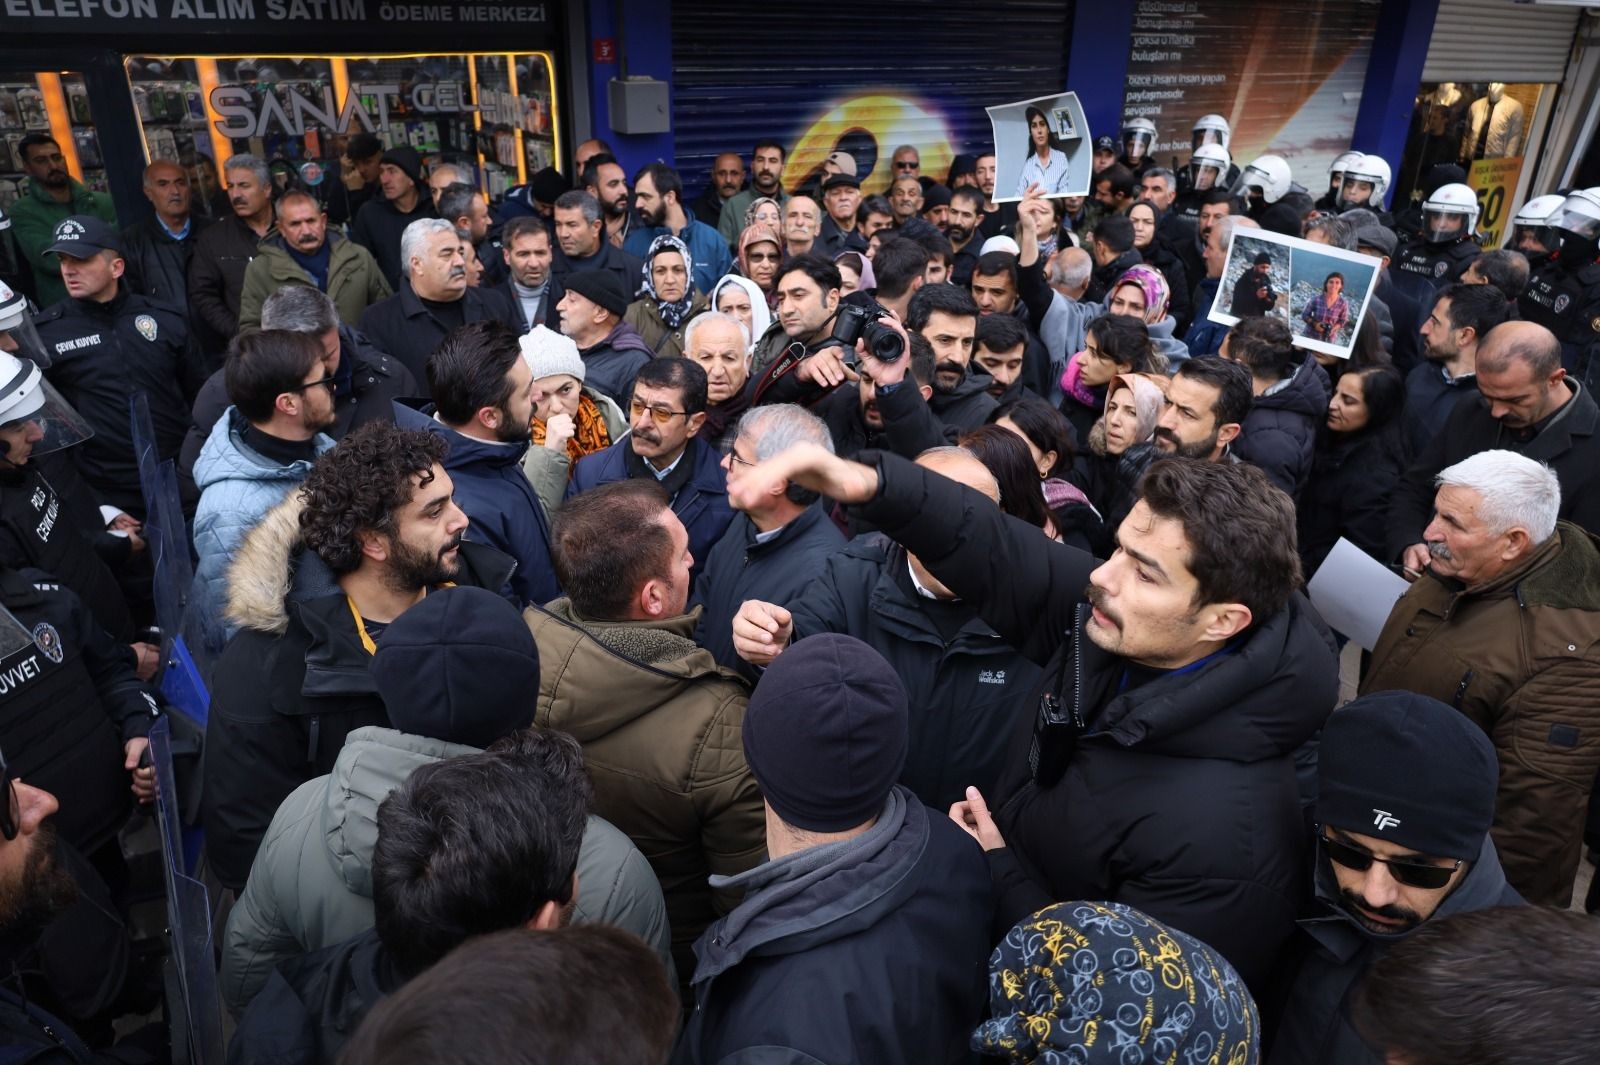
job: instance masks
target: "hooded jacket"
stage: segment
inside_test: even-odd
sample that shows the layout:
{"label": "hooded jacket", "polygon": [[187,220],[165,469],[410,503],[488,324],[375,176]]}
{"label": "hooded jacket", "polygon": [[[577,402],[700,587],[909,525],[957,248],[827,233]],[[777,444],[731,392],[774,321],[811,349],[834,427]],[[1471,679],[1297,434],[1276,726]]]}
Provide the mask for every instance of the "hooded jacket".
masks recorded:
{"label": "hooded jacket", "polygon": [[852,510],[901,543],[1021,653],[1044,667],[1043,687],[1086,726],[1063,751],[1061,776],[1051,785],[1035,784],[1028,767],[1029,728],[1020,731],[996,795],[987,797],[1008,846],[988,853],[1000,893],[995,927],[1002,931],[1052,899],[1093,898],[1125,902],[1190,933],[1220,950],[1252,985],[1259,986],[1290,933],[1307,872],[1294,752],[1318,731],[1338,696],[1338,665],[1333,639],[1304,598],[1296,594],[1278,614],[1260,620],[1227,650],[1180,674],[1163,675],[1121,691],[1126,663],[1084,637],[1082,591],[1096,562],[1086,553],[1045,539],[977,493],[891,455],[877,454],[880,494]]}
{"label": "hooded jacket", "polygon": [[[370,253],[363,246],[331,230],[325,236],[329,249],[326,284],[320,288],[334,303],[339,319],[346,326],[355,327],[367,307],[391,296],[394,292]],[[300,283],[317,287],[311,276],[291,255],[281,234],[275,232],[260,242],[257,255],[245,271],[240,300],[239,323],[241,328],[260,326],[262,303],[283,284]]]}
{"label": "hooded jacket", "polygon": [[[370,305],[361,315],[359,329],[381,350],[400,361],[419,384],[427,381],[426,365],[429,357],[450,331],[437,319],[415,293],[408,281],[401,284],[395,294]],[[467,287],[462,298],[464,322],[494,319],[515,328],[518,318],[500,293],[492,289]]]}
{"label": "hooded jacket", "polygon": [[520,468],[529,442],[507,443],[484,441],[455,431],[432,417],[432,403],[419,410],[398,401],[394,406],[395,423],[399,428],[431,432],[447,441],[448,449],[443,465],[453,480],[455,501],[470,519],[467,538],[487,545],[515,560],[516,566],[509,580],[514,604],[547,603],[560,593],[550,555],[549,529],[543,507],[532,485]]}
{"label": "hooded jacket", "polygon": [[[478,749],[378,727],[365,727],[351,732],[329,775],[304,782],[280,805],[262,842],[246,886],[229,916],[223,948],[221,978],[224,1001],[235,1014],[242,1012],[280,962],[335,945],[373,927],[372,860],[377,838],[377,807],[419,767],[440,760],[476,753]],[[664,964],[671,965],[670,940],[662,895],[648,864],[626,836],[602,819],[591,814],[578,857],[574,923],[603,923],[635,933],[657,951]]]}
{"label": "hooded jacket", "polygon": [[[202,823],[206,833],[208,857],[222,885],[237,891],[244,886],[257,848],[280,802],[305,780],[330,773],[349,731],[366,725],[387,725],[387,716],[368,668],[370,657],[357,635],[352,607],[325,563],[304,546],[297,522],[302,503],[293,494],[267,514],[241,544],[228,574],[228,622],[240,628],[214,666],[203,766]],[[510,577],[513,561],[491,548],[468,541],[461,544],[456,582],[498,591]]]}
{"label": "hooded jacket", "polygon": [[744,758],[741,729],[749,688],[735,672],[718,667],[709,653],[691,642],[699,611],[657,621],[596,622],[578,618],[564,597],[544,608],[530,607],[524,613],[538,649],[541,675],[534,724],[570,733],[583,746],[585,763],[595,791],[595,812],[625,832],[649,861],[661,885],[672,932],[674,957],[681,979],[693,972],[692,945],[704,929],[738,902],[737,888],[711,889],[706,878],[711,874],[732,875],[754,867],[765,859],[765,813],[759,790]]}
{"label": "hooded jacket", "polygon": [[[879,533],[857,538],[831,557],[799,596],[789,602],[795,640],[823,632],[842,633],[864,641],[889,662],[905,687],[910,708],[908,753],[899,781],[929,807],[941,811],[963,799],[966,786],[976,786],[988,796],[998,783],[1011,737],[1031,720],[1035,706],[1029,699],[1041,675],[1040,669],[999,636],[968,604],[928,602],[912,584],[906,551]],[[941,609],[962,621],[949,640],[929,611]]]}
{"label": "hooded jacket", "polygon": [[[1326,857],[1318,856],[1315,875],[1316,914],[1300,920],[1287,972],[1287,995],[1275,1042],[1265,1060],[1270,1065],[1383,1065],[1383,1058],[1364,1042],[1349,1021],[1347,1001],[1360,977],[1391,947],[1411,934],[1376,935],[1355,922],[1338,904],[1338,883]],[[1492,841],[1485,837],[1478,859],[1453,891],[1440,904],[1428,921],[1495,907],[1525,905],[1524,901],[1507,882]]]}
{"label": "hooded jacket", "polygon": [[1239,457],[1261,468],[1275,484],[1296,499],[1311,470],[1318,429],[1326,419],[1329,391],[1326,375],[1311,356],[1307,356],[1294,375],[1275,389],[1256,396],[1242,423],[1241,431],[1232,449]]}
{"label": "hooded jacket", "polygon": [[[189,607],[192,616],[202,627],[207,652],[219,654],[232,630],[223,623],[222,612],[226,597],[226,573],[242,537],[309,475],[313,462],[301,459],[285,466],[251,449],[241,436],[249,424],[236,407],[229,407],[212,431],[195,464],[194,475],[201,495],[193,526],[193,542],[197,560]],[[334,447],[334,441],[320,432],[312,440],[317,456]]]}
{"label": "hooded jacket", "polygon": [[1600,690],[1600,537],[1563,520],[1552,537],[1518,565],[1480,588],[1467,590],[1458,582],[1426,573],[1397,601],[1378,639],[1361,692],[1403,689],[1436,698],[1458,709],[1482,729],[1495,744],[1500,770],[1493,835],[1508,881],[1533,904],[1567,907],[1581,855],[1587,800],[1600,766],[1600,737],[1596,708]]}
{"label": "hooded jacket", "polygon": [[585,367],[585,385],[602,393],[624,410],[631,400],[634,378],[640,368],[656,355],[642,336],[628,322],[620,321],[602,340],[588,348],[579,351]]}
{"label": "hooded jacket", "polygon": [[972,1060],[966,1042],[981,1017],[989,947],[986,929],[992,901],[982,856],[973,841],[943,815],[926,809],[906,789],[895,787],[876,823],[861,836],[803,850],[718,882],[748,891],[744,903],[710,927],[695,945],[694,1008],[673,1060],[681,1065],[726,1065],[761,1062],[872,1062],[878,1065],[953,1063]]}

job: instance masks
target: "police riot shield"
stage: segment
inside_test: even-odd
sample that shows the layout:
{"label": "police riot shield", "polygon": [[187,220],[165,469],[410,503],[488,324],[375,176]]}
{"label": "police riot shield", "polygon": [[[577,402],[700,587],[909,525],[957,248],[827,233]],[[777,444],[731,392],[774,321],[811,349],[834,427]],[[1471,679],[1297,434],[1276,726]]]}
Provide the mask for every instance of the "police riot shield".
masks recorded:
{"label": "police riot shield", "polygon": [[146,512],[142,533],[151,554],[153,573],[152,591],[157,623],[161,633],[161,660],[155,682],[161,686],[173,654],[174,642],[181,633],[193,576],[188,531],[179,495],[175,463],[171,460],[161,461],[145,393],[137,392],[129,399],[132,430]]}
{"label": "police riot shield", "polygon": [[225,1060],[221,1006],[211,928],[209,899],[205,886],[187,874],[184,857],[184,829],[172,760],[171,719],[163,717],[150,729],[150,753],[156,777],[155,805],[164,867],[169,934],[168,987],[176,992],[168,995],[173,1060],[181,1065],[224,1065]]}

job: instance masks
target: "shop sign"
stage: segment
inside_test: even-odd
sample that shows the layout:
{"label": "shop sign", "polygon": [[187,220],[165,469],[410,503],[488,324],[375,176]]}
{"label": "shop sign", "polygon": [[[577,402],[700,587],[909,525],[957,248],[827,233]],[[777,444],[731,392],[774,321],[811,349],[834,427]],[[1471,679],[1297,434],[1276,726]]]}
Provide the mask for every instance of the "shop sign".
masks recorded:
{"label": "shop sign", "polygon": [[[403,88],[398,83],[362,84],[359,92],[348,93],[342,107],[336,106],[332,87],[323,87],[320,99],[314,101],[292,87],[275,93],[259,93],[240,85],[221,85],[210,92],[211,108],[223,119],[215,123],[217,132],[227,138],[241,139],[265,135],[273,122],[290,135],[300,136],[306,132],[308,118],[312,129],[327,128],[339,134],[350,133],[356,123],[368,133],[389,127],[389,96],[398,96]],[[414,84],[408,95],[411,116],[469,113],[483,109],[468,100],[468,87],[460,83],[438,82]]]}
{"label": "shop sign", "polygon": [[520,0],[301,0],[0,0],[7,30],[43,32],[107,32],[112,24],[125,31],[194,32],[233,32],[247,30],[302,30],[308,27],[367,26],[377,22],[478,29],[491,26],[547,24],[547,4]]}
{"label": "shop sign", "polygon": [[1524,156],[1476,160],[1471,163],[1468,175],[1468,184],[1475,192],[1480,204],[1480,215],[1477,225],[1481,245],[1486,248],[1497,248],[1501,246],[1505,233],[1505,224],[1511,216],[1511,207],[1524,161]]}

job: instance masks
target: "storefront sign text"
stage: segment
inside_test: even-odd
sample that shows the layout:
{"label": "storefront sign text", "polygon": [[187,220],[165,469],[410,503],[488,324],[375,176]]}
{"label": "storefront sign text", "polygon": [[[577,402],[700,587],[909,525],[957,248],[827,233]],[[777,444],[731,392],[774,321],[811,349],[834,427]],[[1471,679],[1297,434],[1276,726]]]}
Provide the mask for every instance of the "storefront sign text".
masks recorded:
{"label": "storefront sign text", "polygon": [[[389,127],[389,98],[401,94],[402,86],[396,83],[357,85],[338,108],[332,89],[324,86],[320,99],[314,100],[293,89],[288,89],[281,100],[276,92],[257,93],[244,86],[226,85],[213,89],[210,95],[211,108],[224,119],[215,123],[217,131],[225,137],[239,139],[265,135],[273,121],[289,135],[304,135],[309,117],[314,124],[341,134],[350,132],[354,122],[369,132]],[[407,96],[411,113],[426,115],[451,114],[479,111],[479,107],[468,100],[468,88],[458,82],[421,83],[412,87]],[[370,109],[363,104],[363,97],[371,101]]]}
{"label": "storefront sign text", "polygon": [[547,4],[504,0],[436,0],[416,3],[369,0],[0,0],[9,28],[30,28],[41,31],[90,30],[94,24],[117,19],[141,29],[178,31],[196,24],[226,23],[230,29],[301,23],[365,24],[374,22],[443,25],[480,24],[545,24],[548,20]]}

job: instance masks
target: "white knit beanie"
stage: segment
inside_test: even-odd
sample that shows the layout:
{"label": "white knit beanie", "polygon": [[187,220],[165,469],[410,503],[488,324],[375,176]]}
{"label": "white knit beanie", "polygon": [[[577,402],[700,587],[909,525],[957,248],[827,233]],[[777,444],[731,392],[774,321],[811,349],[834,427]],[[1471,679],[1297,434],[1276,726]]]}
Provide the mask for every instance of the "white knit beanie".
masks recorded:
{"label": "white knit beanie", "polygon": [[537,326],[518,339],[521,353],[536,380],[559,374],[568,374],[583,382],[586,374],[585,367],[575,342],[570,338],[545,326]]}

